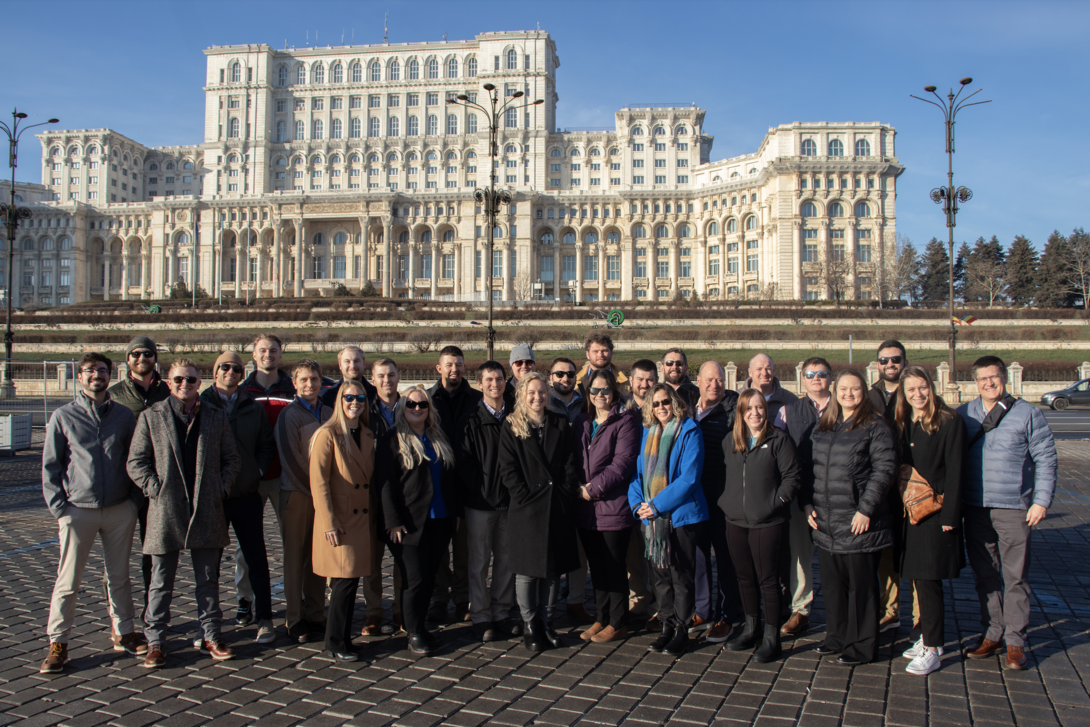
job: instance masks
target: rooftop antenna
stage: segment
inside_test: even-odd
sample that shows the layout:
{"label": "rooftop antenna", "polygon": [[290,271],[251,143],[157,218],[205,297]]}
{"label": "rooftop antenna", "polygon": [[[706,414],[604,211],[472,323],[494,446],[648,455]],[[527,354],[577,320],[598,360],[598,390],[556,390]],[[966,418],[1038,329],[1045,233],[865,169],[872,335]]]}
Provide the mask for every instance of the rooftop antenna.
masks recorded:
{"label": "rooftop antenna", "polygon": [[384,44],[389,44],[388,33],[388,12],[384,14]]}
{"label": "rooftop antenna", "polygon": [[538,20],[537,25],[537,31],[540,32],[540,23]]}
{"label": "rooftop antenna", "polygon": [[341,43],[342,47],[344,45],[343,41],[344,37],[344,30],[342,29]]}
{"label": "rooftop antenna", "polygon": [[307,30],[306,33],[306,47],[309,47],[309,30]]}
{"label": "rooftop antenna", "polygon": [[289,39],[285,38],[284,47],[285,50],[287,50],[288,46],[288,40]]}
{"label": "rooftop antenna", "polygon": [[354,46],[354,27],[352,30],[351,36],[352,40],[351,41]]}
{"label": "rooftop antenna", "polygon": [[446,42],[447,40],[447,34],[448,33],[444,32],[443,37],[443,41]]}

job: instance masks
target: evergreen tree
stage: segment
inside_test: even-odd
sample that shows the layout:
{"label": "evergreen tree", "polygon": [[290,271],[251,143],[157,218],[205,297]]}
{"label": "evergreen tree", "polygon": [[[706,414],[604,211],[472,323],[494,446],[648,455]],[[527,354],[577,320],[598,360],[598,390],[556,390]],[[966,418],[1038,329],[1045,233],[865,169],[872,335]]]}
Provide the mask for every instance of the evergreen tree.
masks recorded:
{"label": "evergreen tree", "polygon": [[968,260],[971,255],[971,250],[966,242],[962,242],[961,246],[958,249],[954,264],[954,290],[956,299],[964,301],[966,298],[966,288],[967,284],[966,273],[966,265]]}
{"label": "evergreen tree", "polygon": [[1068,238],[1054,230],[1046,242],[1038,268],[1036,306],[1044,308],[1057,308],[1074,307],[1075,295],[1072,290],[1070,269],[1068,264],[1069,252]]}
{"label": "evergreen tree", "polygon": [[1040,265],[1040,256],[1027,238],[1021,235],[1017,235],[1008,250],[1006,262],[1007,295],[1013,305],[1019,307],[1027,306],[1032,304],[1037,294],[1037,272]]}
{"label": "evergreen tree", "polygon": [[948,291],[950,268],[946,244],[933,237],[927,244],[920,263],[919,288],[921,300],[932,302],[944,302],[948,300]]}

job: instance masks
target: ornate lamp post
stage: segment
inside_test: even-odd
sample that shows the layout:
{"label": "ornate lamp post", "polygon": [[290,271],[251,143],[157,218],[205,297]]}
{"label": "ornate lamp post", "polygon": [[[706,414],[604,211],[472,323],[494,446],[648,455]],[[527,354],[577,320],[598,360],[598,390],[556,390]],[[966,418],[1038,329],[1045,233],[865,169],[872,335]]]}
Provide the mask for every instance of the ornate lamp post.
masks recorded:
{"label": "ornate lamp post", "polygon": [[522,91],[515,91],[509,100],[499,106],[495,85],[487,83],[482,86],[488,92],[491,103],[490,109],[472,100],[465,94],[460,94],[454,99],[447,99],[448,104],[462,105],[479,109],[485,114],[489,122],[489,143],[490,183],[487,191],[481,189],[475,190],[475,202],[482,206],[487,219],[488,235],[485,286],[487,298],[488,323],[487,328],[487,350],[489,360],[494,359],[494,345],[492,277],[494,234],[500,204],[511,205],[511,194],[504,190],[496,191],[496,158],[498,154],[497,138],[501,116],[507,111],[512,111],[544,103],[543,99],[515,106],[511,104],[525,95]]}
{"label": "ornate lamp post", "polygon": [[950,386],[956,388],[956,351],[957,325],[954,313],[954,230],[959,203],[965,203],[972,198],[972,191],[964,186],[954,188],[952,158],[954,151],[954,133],[955,117],[960,110],[969,106],[985,104],[992,101],[968,102],[983,89],[975,91],[960,100],[960,95],[972,81],[971,76],[960,79],[960,87],[957,94],[951,88],[945,100],[936,93],[936,86],[932,85],[925,86],[924,90],[934,96],[938,102],[912,95],[910,96],[935,106],[943,112],[945,121],[946,141],[946,152],[948,156],[948,183],[946,187],[939,187],[931,190],[930,197],[934,203],[943,205],[948,229],[948,241],[950,270],[949,283],[949,305],[950,321],[949,346]]}
{"label": "ornate lamp post", "polygon": [[14,338],[12,328],[13,282],[13,264],[15,241],[19,220],[29,218],[32,212],[29,208],[16,206],[15,179],[19,138],[28,129],[49,124],[58,123],[60,119],[52,118],[40,123],[19,128],[20,121],[26,119],[28,115],[15,109],[12,113],[13,120],[10,126],[0,120],[0,125],[9,142],[9,166],[11,170],[10,204],[0,204],[0,214],[3,218],[7,231],[8,253],[7,284],[5,292],[7,317],[4,337],[5,357],[3,381],[0,385],[0,398],[9,398],[15,395],[11,374],[11,366]]}

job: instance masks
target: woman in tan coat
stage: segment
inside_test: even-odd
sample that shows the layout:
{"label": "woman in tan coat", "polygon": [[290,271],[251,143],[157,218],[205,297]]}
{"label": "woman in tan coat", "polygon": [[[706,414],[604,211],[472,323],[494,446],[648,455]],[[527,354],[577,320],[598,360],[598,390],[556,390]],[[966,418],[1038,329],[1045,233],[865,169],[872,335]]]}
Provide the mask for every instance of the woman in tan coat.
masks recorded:
{"label": "woman in tan coat", "polygon": [[315,512],[312,559],[314,573],[329,578],[331,591],[325,645],[333,658],[339,661],[355,661],[359,658],[351,643],[353,611],[360,577],[371,575],[372,511],[371,481],[374,463],[375,441],[368,424],[368,408],[365,390],[357,383],[345,383],[340,389],[333,416],[314,433],[310,443],[310,480]]}

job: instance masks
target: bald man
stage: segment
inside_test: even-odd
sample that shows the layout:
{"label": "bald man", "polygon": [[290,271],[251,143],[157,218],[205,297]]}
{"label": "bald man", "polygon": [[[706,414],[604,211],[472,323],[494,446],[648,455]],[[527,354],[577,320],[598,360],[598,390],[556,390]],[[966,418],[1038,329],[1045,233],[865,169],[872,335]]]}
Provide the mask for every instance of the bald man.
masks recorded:
{"label": "bald man", "polygon": [[766,400],[767,416],[772,422],[777,423],[779,411],[784,406],[794,401],[798,398],[783,389],[775,375],[775,365],[771,356],[760,352],[749,361],[748,378],[742,388],[754,388],[759,390]]}

